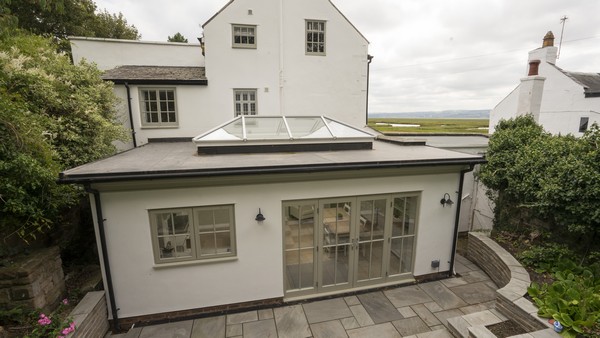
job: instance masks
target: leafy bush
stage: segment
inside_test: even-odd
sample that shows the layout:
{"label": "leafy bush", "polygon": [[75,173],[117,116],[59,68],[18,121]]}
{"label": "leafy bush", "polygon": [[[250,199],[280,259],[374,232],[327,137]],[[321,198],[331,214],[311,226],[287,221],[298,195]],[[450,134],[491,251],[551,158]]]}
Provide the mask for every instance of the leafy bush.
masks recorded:
{"label": "leafy bush", "polygon": [[533,246],[528,249],[524,250],[517,255],[518,260],[523,264],[534,269],[539,273],[546,272],[552,272],[557,263],[563,261],[574,259],[574,253],[569,249],[567,245],[550,242],[543,245],[537,246]]}
{"label": "leafy bush", "polygon": [[545,284],[541,286],[533,282],[528,289],[528,294],[532,297],[538,308],[538,314],[542,317],[557,320],[563,325],[564,329],[562,333],[563,337],[575,337],[579,334],[591,337],[596,337],[600,336],[600,280],[599,276],[595,276],[593,272],[587,269],[582,269],[581,274],[576,274],[569,270],[559,271],[554,274],[555,282],[550,285]]}

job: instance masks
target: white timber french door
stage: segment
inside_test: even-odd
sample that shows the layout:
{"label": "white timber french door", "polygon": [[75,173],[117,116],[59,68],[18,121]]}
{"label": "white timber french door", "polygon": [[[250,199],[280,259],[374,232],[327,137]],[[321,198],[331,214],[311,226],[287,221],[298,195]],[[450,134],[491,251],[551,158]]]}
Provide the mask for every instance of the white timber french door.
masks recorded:
{"label": "white timber french door", "polygon": [[388,194],[380,195],[283,202],[284,254],[284,280],[286,297],[302,296],[325,293],[387,283],[412,277],[417,221],[419,194]]}

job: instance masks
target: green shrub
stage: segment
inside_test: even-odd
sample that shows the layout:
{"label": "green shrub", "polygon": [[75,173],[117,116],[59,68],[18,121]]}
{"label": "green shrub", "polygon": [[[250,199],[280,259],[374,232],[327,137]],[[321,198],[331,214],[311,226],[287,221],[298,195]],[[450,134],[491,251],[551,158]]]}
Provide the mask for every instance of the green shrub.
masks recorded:
{"label": "green shrub", "polygon": [[539,273],[548,272],[552,272],[554,267],[556,266],[558,262],[564,262],[568,260],[572,260],[574,258],[574,254],[567,245],[550,242],[540,246],[534,246],[519,253],[517,257],[520,262],[525,265],[534,269]]}
{"label": "green shrub", "polygon": [[555,281],[550,285],[545,284],[541,286],[533,282],[528,289],[528,294],[532,297],[538,308],[538,313],[541,317],[550,318],[557,320],[563,325],[564,329],[562,333],[563,337],[575,337],[579,334],[590,337],[600,337],[600,278],[591,271],[583,268],[581,274],[576,274],[569,270],[559,271],[554,274]]}

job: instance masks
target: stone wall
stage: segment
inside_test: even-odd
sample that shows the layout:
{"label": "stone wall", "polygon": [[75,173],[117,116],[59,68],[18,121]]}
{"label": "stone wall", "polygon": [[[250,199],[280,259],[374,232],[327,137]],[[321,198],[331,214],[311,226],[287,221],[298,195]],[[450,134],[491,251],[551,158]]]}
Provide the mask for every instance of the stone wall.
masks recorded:
{"label": "stone wall", "polygon": [[81,337],[98,338],[104,337],[109,328],[109,323],[107,317],[107,304],[104,291],[94,291],[92,292],[88,292],[86,295],[78,304],[69,315],[68,318],[72,318],[76,325],[76,330],[72,333],[68,335],[68,338],[77,338]]}
{"label": "stone wall", "polygon": [[8,309],[18,306],[31,309],[42,309],[45,311],[51,310],[58,305],[65,292],[64,274],[62,268],[62,262],[60,256],[60,252],[58,247],[52,247],[34,251],[28,255],[17,259],[8,266],[4,267],[0,267],[0,308]]}
{"label": "stone wall", "polygon": [[528,300],[523,297],[527,292],[527,288],[530,284],[530,278],[528,273],[516,259],[498,244],[482,233],[472,232],[469,235],[467,254],[468,259],[475,263],[490,276],[490,278],[501,288],[496,291],[496,309],[504,315],[518,324],[528,332],[544,329],[549,327],[547,320],[537,316],[537,308]]}

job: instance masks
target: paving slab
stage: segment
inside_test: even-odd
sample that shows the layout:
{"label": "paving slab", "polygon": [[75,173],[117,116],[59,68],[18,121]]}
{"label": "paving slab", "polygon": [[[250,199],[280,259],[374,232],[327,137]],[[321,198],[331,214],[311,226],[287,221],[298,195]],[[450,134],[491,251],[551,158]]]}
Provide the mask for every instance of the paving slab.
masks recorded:
{"label": "paving slab", "polygon": [[302,306],[307,318],[310,324],[332,320],[345,318],[353,315],[346,303],[341,297],[336,299],[325,300],[304,304]]}
{"label": "paving slab", "polygon": [[274,309],[274,314],[276,326],[280,337],[284,338],[291,337],[311,337],[311,332],[305,314],[301,305],[295,305],[293,306],[289,306],[277,308]]}
{"label": "paving slab", "polygon": [[424,304],[427,309],[433,313],[438,312],[443,310],[437,303],[433,302],[429,302]]}
{"label": "paving slab", "polygon": [[397,308],[398,312],[404,317],[402,318],[408,318],[413,317],[418,315],[408,306],[407,307]]}
{"label": "paving slab", "polygon": [[421,333],[416,335],[417,338],[455,338],[445,329],[440,329],[442,330],[437,330],[429,332]]}
{"label": "paving slab", "polygon": [[560,338],[561,336],[557,333],[552,330],[554,329],[546,329],[542,330],[529,333],[535,338]]}
{"label": "paving slab", "polygon": [[243,333],[243,329],[242,324],[234,324],[232,325],[227,325],[226,328],[226,337],[230,337],[241,336]]}
{"label": "paving slab", "polygon": [[268,319],[264,320],[243,323],[243,338],[274,338],[278,337],[274,319]]}
{"label": "paving slab", "polygon": [[503,320],[501,320],[489,310],[485,310],[480,312],[462,316],[470,325],[470,326],[483,325],[485,326],[499,323]]}
{"label": "paving slab", "polygon": [[482,271],[476,271],[478,270],[474,271],[471,271],[466,273],[462,275],[462,278],[469,283],[473,283],[490,280],[488,276]]}
{"label": "paving slab", "polygon": [[362,305],[355,305],[350,307],[350,309],[353,314],[355,319],[359,326],[367,326],[375,324],[375,323],[368,313]]}
{"label": "paving slab", "polygon": [[183,321],[163,324],[159,325],[151,326],[144,327],[141,332],[139,338],[190,338],[193,323],[192,319],[187,321]]}
{"label": "paving slab", "polygon": [[247,311],[249,312],[245,312],[232,314],[227,315],[227,325],[237,324],[241,324],[245,322],[255,321],[258,320],[258,316],[257,311]]}
{"label": "paving slab", "polygon": [[469,314],[481,311],[493,309],[495,306],[495,301],[491,301],[483,303],[477,304],[462,307],[459,309],[465,314]]}
{"label": "paving slab", "polygon": [[191,337],[196,338],[224,338],[226,335],[226,316],[219,316],[217,317],[210,317],[198,319],[194,320],[192,330]]}
{"label": "paving slab", "polygon": [[431,302],[433,299],[418,286],[407,286],[385,291],[384,290],[384,294],[396,308],[399,308],[421,303]]}
{"label": "paving slab", "polygon": [[442,309],[446,310],[454,308],[459,308],[467,305],[467,303],[457,296],[448,288],[445,285],[438,281],[439,282],[433,282],[427,283],[420,285],[420,288],[428,294]]}
{"label": "paving slab", "polygon": [[401,314],[396,310],[396,308],[385,295],[381,292],[373,292],[364,294],[358,296],[360,301],[372,319],[375,324],[386,322],[401,319],[403,318]]}
{"label": "paving slab", "polygon": [[339,320],[331,321],[313,324],[310,327],[314,338],[347,338],[348,336],[344,327]]}
{"label": "paving slab", "polygon": [[462,277],[451,277],[453,278],[448,278],[440,281],[445,285],[445,286],[450,288],[455,286],[464,285],[468,284],[467,280],[466,282]]}
{"label": "paving slab", "polygon": [[347,317],[349,318],[344,318],[340,320],[343,326],[346,330],[357,328],[361,327],[355,317]]}
{"label": "paving slab", "polygon": [[401,338],[400,334],[390,322],[386,322],[388,323],[379,324],[371,326],[349,330],[347,332],[349,338]]}
{"label": "paving slab", "polygon": [[450,289],[453,293],[459,297],[467,303],[471,305],[485,302],[495,300],[496,294],[494,289],[490,287],[484,282],[480,282],[461,286],[451,287]]}
{"label": "paving slab", "polygon": [[269,319],[274,318],[273,309],[261,309],[263,310],[258,310],[258,316],[259,320]]}
{"label": "paving slab", "polygon": [[348,306],[359,305],[361,304],[357,296],[347,296],[349,297],[345,297],[344,299],[346,302]]}
{"label": "paving slab", "polygon": [[463,315],[462,311],[458,309],[449,309],[451,310],[447,310],[434,313],[436,317],[441,323],[443,325],[448,328],[448,322],[446,321],[450,318],[461,316]]}
{"label": "paving slab", "polygon": [[414,335],[420,333],[426,332],[430,330],[429,326],[419,317],[413,317],[411,318],[402,319],[391,322],[394,326],[402,336]]}
{"label": "paving slab", "polygon": [[430,312],[424,304],[417,304],[410,307],[415,311],[415,313],[429,326],[431,326],[440,325],[441,323],[434,314]]}

